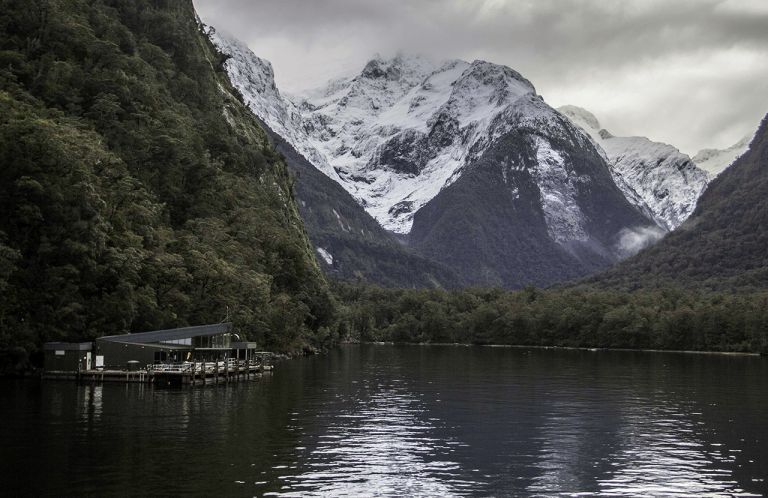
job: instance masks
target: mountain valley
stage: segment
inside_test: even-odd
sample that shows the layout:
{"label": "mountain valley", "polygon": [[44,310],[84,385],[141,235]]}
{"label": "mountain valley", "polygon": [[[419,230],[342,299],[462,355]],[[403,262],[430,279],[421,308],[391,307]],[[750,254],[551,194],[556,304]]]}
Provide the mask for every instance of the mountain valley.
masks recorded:
{"label": "mountain valley", "polygon": [[[483,61],[435,61],[415,56],[377,57],[369,61],[359,74],[329,82],[326,86],[288,98],[277,89],[271,64],[255,55],[242,43],[207,27],[212,43],[228,58],[224,66],[247,105],[289,151],[289,167],[298,172],[297,191],[308,230],[326,271],[344,278],[356,277],[385,285],[427,286],[490,285],[512,288],[561,282],[599,271],[653,243],[687,219],[709,180],[708,174],[673,147],[639,138],[616,138],[605,132],[588,112],[571,106],[556,111],[545,103],[528,80],[510,68]],[[364,254],[372,239],[393,260],[422,261],[428,269],[403,281]],[[332,215],[321,220],[308,213],[326,212]],[[315,175],[312,166],[335,185]],[[350,217],[364,224],[353,228]]]}

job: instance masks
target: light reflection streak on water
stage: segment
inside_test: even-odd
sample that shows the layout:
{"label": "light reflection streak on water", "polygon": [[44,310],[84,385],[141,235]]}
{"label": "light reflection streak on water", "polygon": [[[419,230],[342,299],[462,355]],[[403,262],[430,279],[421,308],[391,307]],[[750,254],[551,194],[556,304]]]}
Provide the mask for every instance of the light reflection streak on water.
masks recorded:
{"label": "light reflection streak on water", "polygon": [[314,448],[300,464],[301,472],[297,475],[281,476],[285,482],[282,491],[273,495],[292,496],[452,496],[470,494],[477,484],[459,476],[461,469],[459,464],[447,458],[458,443],[433,436],[437,421],[424,417],[424,411],[416,397],[403,388],[378,389],[366,399],[356,399],[354,407],[335,416],[331,410],[324,415],[329,426],[323,428]]}
{"label": "light reflection streak on water", "polygon": [[634,404],[629,404],[630,409],[625,417],[621,433],[623,437],[622,448],[610,458],[615,469],[610,477],[600,480],[601,496],[752,496],[739,487],[728,467],[723,466],[722,462],[733,457],[720,457],[717,453],[709,452],[692,427],[696,424],[684,410],[672,403],[667,402],[664,406],[651,407]]}
{"label": "light reflection streak on water", "polygon": [[546,418],[541,428],[541,436],[537,438],[541,441],[540,459],[536,466],[540,474],[536,477],[528,488],[529,493],[536,495],[543,495],[554,492],[563,493],[579,489],[583,482],[582,468],[590,465],[589,459],[593,456],[587,448],[590,442],[589,435],[592,431],[589,415],[589,405],[583,402],[572,401],[555,403],[550,414]]}
{"label": "light reflection streak on water", "polygon": [[[593,400],[572,401],[556,404],[541,429],[541,458],[537,466],[541,473],[528,488],[529,494],[539,496],[628,496],[633,497],[756,496],[741,489],[724,463],[733,463],[734,456],[710,451],[698,437],[690,414],[669,400],[657,404],[658,400],[637,398],[631,399],[626,398],[616,405],[621,407],[621,418],[614,423],[606,419],[607,406],[598,407]],[[601,431],[615,432],[618,442],[613,448],[596,445],[589,439]],[[603,467],[609,467],[609,472],[599,471]]]}

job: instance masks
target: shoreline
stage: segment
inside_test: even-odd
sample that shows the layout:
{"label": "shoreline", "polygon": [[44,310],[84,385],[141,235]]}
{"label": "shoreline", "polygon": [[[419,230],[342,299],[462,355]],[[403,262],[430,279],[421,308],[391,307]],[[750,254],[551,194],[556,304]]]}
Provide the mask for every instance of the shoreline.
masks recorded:
{"label": "shoreline", "polygon": [[[751,352],[683,350],[647,349],[593,347],[558,346],[524,345],[489,344],[451,343],[436,343],[426,342],[420,343],[410,342],[376,341],[341,341],[338,346],[357,345],[417,346],[462,347],[500,348],[538,350],[553,350],[591,352],[597,353],[602,352],[621,352],[679,354],[690,355],[709,355],[739,357],[745,357],[768,358],[768,353]],[[41,367],[34,367],[27,370],[11,373],[4,372],[0,374],[0,379],[39,379],[43,377],[44,371]],[[272,362],[280,362],[303,357],[326,353],[330,350],[306,352],[296,354],[290,354],[272,353]]]}
{"label": "shoreline", "polygon": [[388,341],[360,341],[358,342],[347,342],[341,344],[396,345],[423,346],[445,346],[497,348],[548,350],[582,351],[587,352],[630,352],[653,353],[682,354],[705,355],[759,357],[768,357],[768,353],[750,352],[714,351],[684,350],[646,349],[618,348],[594,347],[555,346],[522,345],[488,344],[450,343],[404,343]]}

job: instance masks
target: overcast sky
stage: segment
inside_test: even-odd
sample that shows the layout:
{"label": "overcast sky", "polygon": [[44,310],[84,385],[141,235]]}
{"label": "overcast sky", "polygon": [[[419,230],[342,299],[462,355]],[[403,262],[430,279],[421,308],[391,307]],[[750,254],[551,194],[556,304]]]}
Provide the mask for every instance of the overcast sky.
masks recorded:
{"label": "overcast sky", "polygon": [[246,42],[258,56],[272,61],[279,89],[290,93],[317,86],[333,77],[357,73],[374,54],[393,55],[399,51],[427,55],[437,58],[481,59],[510,66],[528,78],[551,106],[573,104],[589,109],[614,135],[642,135],[672,144],[690,155],[705,147],[725,148],[753,130],[768,111],[768,0],[193,0],[203,21]]}

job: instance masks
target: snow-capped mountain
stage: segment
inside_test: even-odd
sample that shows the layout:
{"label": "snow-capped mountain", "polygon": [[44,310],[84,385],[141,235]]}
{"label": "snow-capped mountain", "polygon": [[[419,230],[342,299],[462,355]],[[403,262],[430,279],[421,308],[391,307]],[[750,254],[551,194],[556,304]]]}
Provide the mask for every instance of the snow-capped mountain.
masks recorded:
{"label": "snow-capped mountain", "polygon": [[[595,170],[585,175],[575,174],[574,161],[565,150],[581,150],[591,145],[589,138],[542,101],[529,81],[510,68],[483,61],[468,62],[457,60],[435,63],[421,58],[401,56],[390,59],[374,58],[357,77],[332,82],[327,88],[308,92],[298,106],[305,120],[305,126],[314,147],[323,153],[346,187],[385,228],[403,234],[411,233],[415,213],[463,175],[496,142],[515,129],[530,132],[532,158],[506,159],[502,182],[509,183],[514,171],[524,171],[536,186],[549,237],[563,247],[593,242],[579,193],[594,180]],[[608,170],[598,158],[597,166]],[[604,257],[612,250],[604,247]],[[412,239],[421,240],[415,233]]]}
{"label": "snow-capped mountain", "polygon": [[692,159],[695,164],[700,168],[708,172],[712,178],[718,175],[732,164],[742,155],[748,150],[753,138],[754,134],[749,134],[744,137],[734,145],[725,149],[704,149],[698,152]]}
{"label": "snow-capped mountain", "polygon": [[706,172],[697,166],[691,158],[670,145],[652,141],[644,137],[616,137],[601,127],[596,117],[584,109],[574,106],[564,106],[557,109],[587,133],[602,150],[610,166],[615,181],[625,194],[628,200],[644,211],[649,211],[660,227],[670,231],[676,228],[692,214],[698,199],[708,184],[709,178]]}
{"label": "snow-capped mountain", "polygon": [[397,234],[421,255],[459,271],[465,282],[513,287],[533,283],[538,285],[574,278],[606,266],[652,239],[645,231],[656,224],[626,199],[612,178],[608,164],[588,135],[544,102],[530,82],[510,68],[483,61],[468,62],[457,60],[438,62],[402,55],[389,59],[377,57],[368,62],[359,74],[334,81],[290,101],[276,90],[270,65],[252,54],[245,46],[211,31],[212,41],[229,59],[224,63],[231,79],[255,114],[321,171],[341,186],[385,228]]}
{"label": "snow-capped mountain", "polygon": [[308,93],[300,106],[313,146],[328,159],[345,186],[386,229],[402,234],[410,232],[413,214],[454,180],[464,167],[494,138],[493,133],[504,133],[497,117],[522,98],[536,95],[533,86],[519,74],[508,68],[481,61],[470,63],[458,60],[436,63],[417,57],[398,56],[390,60],[376,58],[370,61],[359,75],[348,80],[335,82],[325,89]]}
{"label": "snow-capped mountain", "polygon": [[304,131],[302,118],[293,103],[282,95],[276,87],[271,64],[255,55],[241,42],[216,32],[212,27],[206,27],[207,34],[219,51],[227,57],[224,66],[234,86],[239,90],[248,106],[265,125],[275,147],[285,158],[290,169],[297,177],[294,191],[305,226],[317,253],[318,261],[327,273],[343,279],[364,279],[383,286],[410,287],[457,287],[461,285],[461,278],[450,269],[420,256],[400,243],[393,234],[384,230],[342,186],[341,180],[325,159],[311,144],[308,134]]}

